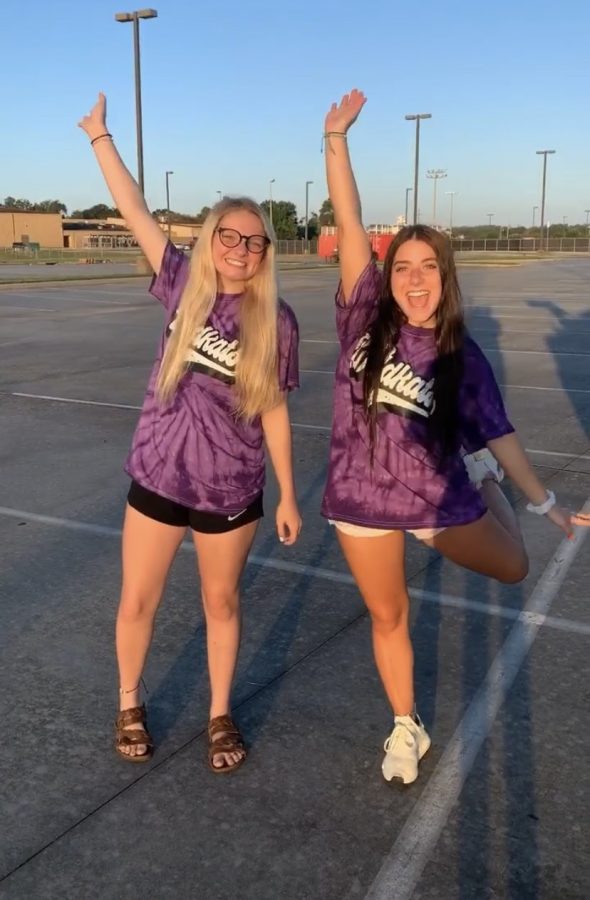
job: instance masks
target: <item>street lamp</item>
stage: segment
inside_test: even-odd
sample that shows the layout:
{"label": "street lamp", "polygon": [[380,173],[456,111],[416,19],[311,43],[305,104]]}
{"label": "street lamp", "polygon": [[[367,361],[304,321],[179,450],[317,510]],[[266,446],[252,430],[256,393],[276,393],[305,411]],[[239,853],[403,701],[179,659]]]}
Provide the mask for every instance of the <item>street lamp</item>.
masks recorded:
{"label": "street lamp", "polygon": [[307,252],[308,248],[307,244],[308,240],[308,217],[309,201],[308,203],[309,185],[314,184],[313,180],[309,180],[305,182],[305,251]]}
{"label": "street lamp", "polygon": [[221,202],[222,198],[222,192],[221,190],[217,190],[216,192],[218,196],[218,202]]}
{"label": "street lamp", "polygon": [[166,198],[167,218],[167,222],[168,240],[170,240],[171,232],[170,207],[169,182],[169,176],[175,173],[171,170],[167,170],[165,174],[166,180]]}
{"label": "street lamp", "polygon": [[412,192],[413,188],[411,187],[407,187],[405,191],[405,225],[409,224],[408,223],[408,198],[409,192]]}
{"label": "street lamp", "polygon": [[450,197],[450,217],[449,228],[450,236],[452,239],[453,221],[453,205],[454,197],[457,192],[455,191],[444,192]]}
{"label": "street lamp", "polygon": [[421,119],[429,119],[433,116],[430,114],[410,114],[405,115],[405,119],[411,121],[416,121],[415,156],[413,211],[413,225],[417,224],[418,220],[418,182],[419,160],[420,123]]}
{"label": "street lamp", "polygon": [[272,178],[269,182],[269,216],[271,227],[274,227],[273,222],[273,205],[272,190],[272,186],[276,179]]}
{"label": "street lamp", "polygon": [[489,213],[487,215],[489,220],[489,224],[490,228],[492,224],[492,218],[493,218],[495,214],[491,213]]}
{"label": "street lamp", "polygon": [[538,206],[533,206],[532,225],[533,229],[535,225],[535,216],[537,209],[538,211]]}
{"label": "street lamp", "polygon": [[148,8],[128,13],[115,13],[115,20],[119,22],[133,22],[133,30],[135,75],[136,117],[137,152],[138,164],[138,183],[142,194],[144,194],[143,144],[142,125],[141,88],[140,55],[139,26],[139,20],[154,18],[158,15],[155,9]]}
{"label": "street lamp", "polygon": [[433,203],[433,224],[436,228],[436,208],[437,186],[437,180],[447,177],[445,170],[439,169],[432,169],[427,171],[426,177],[434,180]]}
{"label": "street lamp", "polygon": [[540,234],[541,236],[541,245],[540,249],[543,249],[543,233],[545,209],[546,180],[547,158],[547,154],[555,154],[556,150],[542,150],[536,151],[537,155],[542,155],[543,159],[542,193],[541,210]]}

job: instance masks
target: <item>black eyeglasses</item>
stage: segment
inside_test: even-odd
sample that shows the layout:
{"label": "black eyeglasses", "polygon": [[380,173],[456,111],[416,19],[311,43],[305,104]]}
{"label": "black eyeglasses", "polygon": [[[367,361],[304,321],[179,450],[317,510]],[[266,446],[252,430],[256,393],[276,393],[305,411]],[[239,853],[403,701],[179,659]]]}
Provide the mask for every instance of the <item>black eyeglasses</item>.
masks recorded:
{"label": "black eyeglasses", "polygon": [[228,248],[236,248],[243,240],[247,251],[261,255],[271,242],[267,236],[263,235],[253,235],[247,236],[232,228],[219,227],[214,230],[216,230],[223,245]]}

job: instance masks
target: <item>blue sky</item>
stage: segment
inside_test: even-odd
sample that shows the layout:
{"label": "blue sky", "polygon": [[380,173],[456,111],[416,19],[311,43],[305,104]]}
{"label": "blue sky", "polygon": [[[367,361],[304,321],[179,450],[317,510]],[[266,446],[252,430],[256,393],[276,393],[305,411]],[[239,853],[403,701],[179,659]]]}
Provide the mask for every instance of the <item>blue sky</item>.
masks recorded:
{"label": "blue sky", "polygon": [[[540,205],[541,161],[536,149],[556,149],[548,164],[547,220],[583,222],[590,203],[590,129],[588,116],[590,5],[587,0],[570,0],[561,8],[552,0],[496,0],[485,4],[456,0],[401,3],[391,0],[239,0],[158,0],[158,18],[141,24],[143,112],[146,196],[151,207],[165,207],[165,170],[171,168],[171,207],[190,213],[214,202],[219,190],[267,199],[269,178],[275,178],[273,198],[294,201],[303,216],[306,180],[310,180],[310,210],[318,208],[326,194],[320,143],[324,116],[331,101],[355,85],[367,94],[368,102],[350,140],[366,222],[391,222],[404,210],[405,188],[413,184],[414,125],[404,120],[405,113],[430,112],[434,118],[422,124],[420,203],[423,220],[431,219],[433,183],[424,177],[427,168],[447,169],[447,178],[438,182],[438,217],[443,222],[448,218],[449,200],[444,191],[456,191],[454,218],[456,224],[487,222],[487,213],[494,212],[494,224],[530,224],[533,205]],[[1,69],[3,89],[3,135],[0,147],[0,196],[63,200],[70,210],[110,200],[85,139],[76,124],[102,89],[108,97],[108,126],[132,172],[136,166],[132,28],[114,21],[114,12],[136,8],[105,0],[3,1]]]}

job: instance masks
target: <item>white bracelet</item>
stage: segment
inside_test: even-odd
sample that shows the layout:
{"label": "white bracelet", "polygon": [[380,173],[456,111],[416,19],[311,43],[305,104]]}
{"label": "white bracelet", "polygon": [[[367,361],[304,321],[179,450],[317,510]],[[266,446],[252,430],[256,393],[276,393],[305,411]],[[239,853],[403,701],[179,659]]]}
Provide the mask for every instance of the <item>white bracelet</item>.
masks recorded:
{"label": "white bracelet", "polygon": [[547,490],[547,498],[541,505],[533,505],[532,503],[528,503],[526,507],[527,511],[539,515],[545,515],[556,503],[556,498],[554,492]]}

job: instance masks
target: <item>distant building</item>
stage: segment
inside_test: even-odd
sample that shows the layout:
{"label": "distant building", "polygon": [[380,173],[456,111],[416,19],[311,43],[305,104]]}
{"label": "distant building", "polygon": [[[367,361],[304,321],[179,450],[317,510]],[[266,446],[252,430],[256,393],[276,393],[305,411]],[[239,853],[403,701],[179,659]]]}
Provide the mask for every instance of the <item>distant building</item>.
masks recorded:
{"label": "distant building", "polygon": [[32,244],[34,248],[63,248],[62,217],[60,213],[43,213],[23,211],[16,211],[12,212],[0,211],[0,247],[20,249]]}
{"label": "distant building", "polygon": [[[0,247],[27,250],[62,248],[73,249],[132,249],[138,246],[124,219],[120,218],[93,219],[65,218],[60,214],[29,212],[8,212],[0,211]],[[179,223],[172,221],[170,225],[170,235],[172,242],[185,249],[191,249],[198,238],[202,225],[198,223]],[[158,223],[164,232],[168,233],[168,224],[165,219],[159,219]]]}

